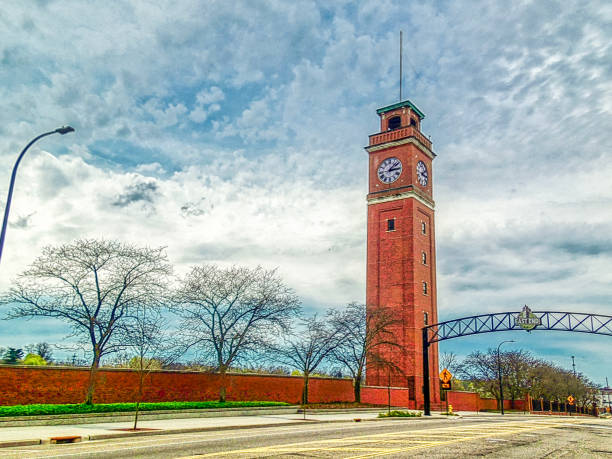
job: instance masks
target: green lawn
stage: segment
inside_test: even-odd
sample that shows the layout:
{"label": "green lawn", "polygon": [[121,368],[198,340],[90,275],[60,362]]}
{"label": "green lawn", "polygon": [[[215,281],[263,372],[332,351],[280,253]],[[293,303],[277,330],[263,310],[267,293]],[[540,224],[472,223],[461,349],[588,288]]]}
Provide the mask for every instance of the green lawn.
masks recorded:
{"label": "green lawn", "polygon": [[412,411],[392,410],[394,411],[386,412],[382,412],[378,414],[379,419],[380,418],[391,417],[420,417],[422,416],[422,412],[418,411]]}
{"label": "green lawn", "polygon": [[[136,407],[136,403],[115,403],[111,404],[96,404],[92,405],[78,404],[40,404],[5,406],[0,406],[0,417],[44,415],[71,414],[101,413],[110,412],[126,412],[135,411]],[[216,401],[206,401],[202,402],[172,402],[142,403],[138,406],[140,411],[168,410],[197,409],[209,409],[230,408],[253,407],[288,406],[288,403],[267,401],[228,401],[223,403]]]}
{"label": "green lawn", "polygon": [[[507,413],[523,413],[524,411],[525,410],[513,409],[504,409],[504,412]],[[480,412],[500,413],[502,412],[498,409],[481,409]]]}

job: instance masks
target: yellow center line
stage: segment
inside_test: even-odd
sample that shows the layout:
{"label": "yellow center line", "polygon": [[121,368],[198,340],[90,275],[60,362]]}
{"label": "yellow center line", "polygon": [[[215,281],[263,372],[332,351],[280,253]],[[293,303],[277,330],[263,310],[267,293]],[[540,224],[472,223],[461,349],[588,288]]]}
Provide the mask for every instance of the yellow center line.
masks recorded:
{"label": "yellow center line", "polygon": [[[411,446],[399,449],[391,450],[366,455],[352,456],[346,459],[362,459],[404,452],[412,450],[438,446],[443,443],[441,443],[434,445],[423,445]],[[543,430],[548,428],[581,423],[587,421],[573,422],[545,423],[537,423],[537,425],[531,425],[531,430]],[[510,433],[519,433],[521,429],[517,430],[500,432],[489,432],[478,437],[481,438],[489,438],[500,434],[502,435],[506,435]],[[446,444],[462,442],[471,440],[468,438],[463,439],[453,440],[442,442]],[[488,426],[492,428],[499,426]]]}
{"label": "yellow center line", "polygon": [[424,440],[415,440],[410,439],[406,440],[387,440],[377,441],[375,442],[382,443],[410,443],[427,444],[444,443],[444,441],[436,440],[432,440],[428,441]]}
{"label": "yellow center line", "polygon": [[[482,433],[483,424],[432,429],[425,432],[421,430],[396,432],[312,441],[307,443],[303,442],[218,452],[192,456],[188,458],[197,458],[245,454],[249,455],[309,452],[317,451],[336,452],[362,452],[369,451],[367,455],[352,456],[353,459],[373,457],[392,454],[422,448],[429,448],[454,443],[463,442],[503,435],[520,434],[528,430],[531,431],[578,424],[585,421],[561,420],[555,422],[547,421],[510,421],[494,425],[486,425],[487,431]],[[368,444],[377,444],[394,444],[401,443],[411,445],[401,448],[385,449],[365,446]],[[442,440],[438,436],[442,436],[446,439]]]}
{"label": "yellow center line", "polygon": [[[402,450],[406,448],[397,448],[393,449],[385,448],[377,448],[369,447],[371,448],[359,447],[339,447],[337,448],[322,450],[323,451],[338,452],[342,451],[345,452],[366,451],[379,453],[390,454],[389,451]],[[429,446],[434,447],[439,445],[437,444],[432,444],[430,445],[414,445],[414,448],[420,448],[425,446]]]}

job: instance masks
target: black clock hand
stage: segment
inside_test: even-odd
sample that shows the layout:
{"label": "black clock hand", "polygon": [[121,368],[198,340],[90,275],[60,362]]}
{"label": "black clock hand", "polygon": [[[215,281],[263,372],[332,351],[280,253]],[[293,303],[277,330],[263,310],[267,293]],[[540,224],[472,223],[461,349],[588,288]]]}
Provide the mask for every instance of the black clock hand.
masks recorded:
{"label": "black clock hand", "polygon": [[391,168],[387,171],[390,172],[400,169],[398,168],[400,167],[394,167],[392,168]]}

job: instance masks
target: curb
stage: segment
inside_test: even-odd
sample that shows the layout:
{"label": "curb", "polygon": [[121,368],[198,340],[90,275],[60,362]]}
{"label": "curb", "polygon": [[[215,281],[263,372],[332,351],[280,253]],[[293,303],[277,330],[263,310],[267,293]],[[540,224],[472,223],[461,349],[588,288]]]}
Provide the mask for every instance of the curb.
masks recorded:
{"label": "curb", "polygon": [[[202,432],[232,430],[266,428],[273,427],[311,424],[316,423],[323,424],[356,422],[357,415],[354,419],[319,420],[315,419],[298,420],[287,422],[246,425],[218,426],[198,427],[141,431],[134,432],[124,431],[120,433],[110,433],[86,435],[80,435],[80,442],[123,438],[142,437],[146,436],[167,435]],[[51,438],[40,438],[36,439],[16,440],[0,441],[0,449],[5,448],[46,444],[50,443]],[[419,420],[424,421],[441,420],[437,416],[434,418],[423,417],[407,418],[374,418],[366,419],[360,418],[359,422],[408,421],[412,421]],[[363,413],[365,411],[356,411],[355,414]]]}
{"label": "curb", "polygon": [[35,440],[16,440],[0,442],[0,448],[8,448],[13,447],[30,446],[43,444],[41,439],[37,439]]}
{"label": "curb", "polygon": [[[306,409],[306,413],[317,414],[325,413],[328,414],[341,414],[357,412],[379,412],[387,410],[387,406],[380,408],[374,408],[340,409]],[[297,409],[297,413],[302,414],[304,411],[304,409],[298,406]],[[392,407],[392,409],[404,409],[406,408],[400,407]]]}
{"label": "curb", "polygon": [[[293,422],[274,423],[250,425],[220,426],[171,429],[149,431],[131,432],[101,434],[85,435],[80,436],[80,442],[112,439],[162,435],[166,435],[214,431],[218,431],[242,429],[265,428],[281,426],[298,425],[317,423],[328,423],[355,422],[352,420],[316,420],[297,420]],[[50,443],[50,438],[44,438],[40,439],[16,440],[0,441],[0,449],[3,448],[38,445]],[[378,421],[379,419],[362,419],[361,422],[368,421]]]}

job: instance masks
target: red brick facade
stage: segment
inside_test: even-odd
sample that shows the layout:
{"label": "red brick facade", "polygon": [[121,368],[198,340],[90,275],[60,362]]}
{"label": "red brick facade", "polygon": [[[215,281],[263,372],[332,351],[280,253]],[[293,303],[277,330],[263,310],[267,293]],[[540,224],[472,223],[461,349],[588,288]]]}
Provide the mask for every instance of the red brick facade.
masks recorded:
{"label": "red brick facade", "polygon": [[[453,411],[469,411],[492,410],[498,409],[498,404],[496,399],[484,398],[480,398],[479,394],[472,392],[448,391],[447,394],[449,405],[452,405]],[[504,400],[504,409],[511,409],[522,410],[527,407],[525,400],[520,399],[513,402],[509,400]]]}
{"label": "red brick facade", "polygon": [[[46,403],[81,403],[85,400],[89,370],[82,368],[17,366],[0,366],[0,405],[8,405]],[[145,378],[144,401],[154,402],[165,401],[201,401],[218,399],[219,375],[210,373],[171,371],[155,371]],[[296,404],[300,403],[303,379],[298,376],[228,374],[227,400],[262,400],[281,401]],[[134,402],[138,388],[138,373],[130,370],[104,369],[99,372],[98,383],[94,399],[96,403]],[[309,398],[312,403],[327,402],[354,402],[352,380],[327,378],[311,378]],[[391,405],[415,409],[419,408],[408,388],[366,387],[361,388],[362,402],[386,406],[391,397]],[[448,391],[449,401],[455,411],[474,411],[497,408],[495,400],[480,398],[477,393]],[[516,400],[514,409],[522,409],[524,401]],[[511,402],[507,400],[504,406],[511,409]]]}
{"label": "red brick facade", "polygon": [[[82,403],[85,398],[89,374],[88,369],[60,367],[0,366],[0,405],[34,404],[39,403]],[[149,402],[172,401],[195,401],[214,400],[218,398],[220,377],[216,374],[197,372],[175,371],[153,371],[145,379],[144,400]],[[300,404],[304,379],[298,376],[288,376],[231,374],[227,378],[227,400],[268,400]],[[99,371],[94,403],[133,402],[138,394],[138,372],[121,369],[103,369]],[[350,402],[354,401],[353,381],[346,379],[323,378],[311,377],[309,387],[309,398],[312,403],[320,403],[341,401]],[[362,387],[362,398],[365,403],[386,404],[388,400],[387,388]],[[406,389],[391,388],[392,405],[412,407],[409,402]]]}
{"label": "red brick facade", "polygon": [[[401,368],[402,372],[391,375],[391,385],[408,388],[411,400],[415,401],[417,407],[423,405],[422,326],[437,322],[434,206],[432,178],[432,162],[435,155],[431,150],[431,142],[420,133],[420,112],[414,111],[411,103],[407,102],[391,108],[378,110],[381,117],[381,132],[370,136],[370,144],[366,149],[369,155],[368,233],[367,244],[367,284],[366,301],[369,308],[388,307],[401,322],[393,331],[401,350],[391,347],[382,351]],[[396,158],[401,161],[402,171],[398,178],[391,183],[381,181],[376,171],[386,158]],[[382,386],[389,382],[388,370],[369,366],[366,379],[368,385]],[[433,380],[438,373],[438,349],[435,343],[430,348],[430,374]],[[427,183],[419,183],[416,166],[421,161],[427,169]],[[431,382],[431,398],[434,403],[439,401],[439,385]],[[389,120],[400,116],[401,124],[396,130],[388,130]],[[389,219],[394,221],[393,228],[390,229]]]}
{"label": "red brick facade", "polygon": [[[88,369],[58,367],[2,366],[0,370],[0,405],[30,404],[37,403],[82,403],[85,398],[89,374]],[[200,372],[153,371],[145,379],[144,400],[153,402],[162,401],[197,401],[218,399],[220,375]],[[299,403],[302,394],[303,382],[302,377],[231,374],[227,376],[227,400],[266,400]],[[138,373],[130,370],[112,369],[104,369],[99,372],[94,399],[94,403],[130,402],[136,399],[138,388]],[[354,401],[352,381],[347,379],[311,378],[309,386],[309,397],[312,402]]]}
{"label": "red brick facade", "polygon": [[362,390],[361,399],[363,403],[368,403],[378,405],[386,405],[390,402],[391,406],[401,407],[405,407],[409,409],[416,409],[415,401],[410,399],[410,394],[408,388],[392,388],[388,389],[385,387],[364,387]]}

